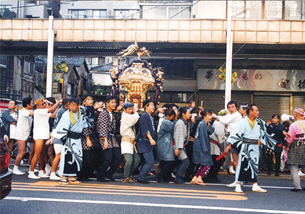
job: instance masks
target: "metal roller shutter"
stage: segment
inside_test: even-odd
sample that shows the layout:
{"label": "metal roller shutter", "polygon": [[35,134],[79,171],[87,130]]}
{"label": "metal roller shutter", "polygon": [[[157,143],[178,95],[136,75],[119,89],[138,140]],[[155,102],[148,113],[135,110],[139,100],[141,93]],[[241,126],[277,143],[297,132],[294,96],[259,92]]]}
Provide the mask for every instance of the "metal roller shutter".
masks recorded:
{"label": "metal roller shutter", "polygon": [[279,114],[280,116],[285,113],[285,114],[289,114],[290,96],[273,95],[263,94],[260,95],[254,94],[254,103],[258,106],[259,112],[260,112],[259,117],[266,121],[271,119],[272,115],[275,114]]}
{"label": "metal roller shutter", "polygon": [[300,108],[305,108],[305,95],[303,94],[301,94],[297,93],[299,94],[294,94],[293,99],[293,111],[295,108],[302,107]]}
{"label": "metal roller shutter", "polygon": [[235,101],[238,105],[239,107],[242,104],[251,104],[251,92],[239,91],[234,91],[233,93],[232,91],[231,99]]}
{"label": "metal roller shutter", "polygon": [[225,95],[224,91],[202,91],[198,92],[198,106],[202,105],[201,104],[202,101],[203,103],[203,105],[206,110],[209,109],[213,109],[213,111],[217,113],[219,111],[224,108],[224,101],[225,103],[224,95]]}
{"label": "metal roller shutter", "polygon": [[[198,105],[202,104],[201,103],[201,99],[203,101],[203,105],[205,109],[212,109],[216,112],[217,112],[222,109],[224,109],[225,103],[224,104],[225,100],[224,98],[225,92],[223,91],[202,91],[198,92]],[[232,92],[232,100],[234,100],[239,105],[242,103],[250,103],[251,101],[251,92],[239,92],[236,91]]]}

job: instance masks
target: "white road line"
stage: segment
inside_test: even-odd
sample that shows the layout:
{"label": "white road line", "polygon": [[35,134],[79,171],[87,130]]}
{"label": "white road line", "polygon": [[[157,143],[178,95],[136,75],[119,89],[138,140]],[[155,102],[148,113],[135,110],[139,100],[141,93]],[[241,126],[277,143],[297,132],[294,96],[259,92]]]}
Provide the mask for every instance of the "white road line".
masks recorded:
{"label": "white road line", "polygon": [[52,202],[73,203],[77,203],[98,204],[113,205],[134,206],[159,207],[166,208],[176,208],[181,209],[179,208],[190,209],[211,210],[231,211],[240,212],[245,212],[266,213],[273,213],[288,214],[286,213],[295,214],[305,214],[305,212],[298,211],[278,210],[255,209],[238,208],[237,206],[236,208],[230,207],[221,207],[203,206],[187,205],[165,204],[145,203],[125,202],[103,201],[82,200],[70,199],[63,199],[47,198],[43,198],[21,197],[6,197],[5,200],[9,200],[30,201],[43,201]]}

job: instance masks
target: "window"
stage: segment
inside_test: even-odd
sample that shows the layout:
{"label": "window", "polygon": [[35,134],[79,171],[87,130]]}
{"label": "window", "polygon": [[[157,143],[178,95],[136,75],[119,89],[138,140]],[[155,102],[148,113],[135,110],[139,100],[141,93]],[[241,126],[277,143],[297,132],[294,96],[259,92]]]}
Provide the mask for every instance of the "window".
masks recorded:
{"label": "window", "polygon": [[237,19],[244,19],[245,17],[245,1],[228,1],[228,9],[231,13],[231,17]]}
{"label": "window", "polygon": [[68,83],[67,91],[67,95],[73,96],[74,94],[74,84]]}
{"label": "window", "polygon": [[107,10],[93,10],[92,17],[94,19],[106,19],[107,17]]}
{"label": "window", "polygon": [[138,19],[139,17],[139,11],[137,10],[114,10],[114,18],[117,19]]}
{"label": "window", "polygon": [[5,9],[11,9],[12,7],[12,5],[0,5],[0,9],[1,11]]}
{"label": "window", "polygon": [[98,59],[96,56],[95,58],[91,58],[91,65],[95,65],[94,66],[98,65]]}
{"label": "window", "polygon": [[300,1],[285,1],[285,19],[300,20],[302,17],[302,12],[301,10],[302,6],[302,2]]}
{"label": "window", "polygon": [[143,11],[142,11],[144,20],[145,19],[190,19],[191,17],[191,7],[189,6],[143,6]]}
{"label": "window", "polygon": [[261,19],[262,17],[262,1],[246,1],[246,19]]}
{"label": "window", "polygon": [[35,63],[31,62],[29,64],[29,75],[32,75],[33,77],[34,73],[34,64]]}
{"label": "window", "polygon": [[86,11],[84,10],[70,10],[70,14],[73,16],[71,18],[79,19],[78,18],[80,19],[87,18],[86,13]]}
{"label": "window", "polygon": [[282,1],[265,1],[265,19],[281,19],[282,17]]}
{"label": "window", "polygon": [[24,61],[24,74],[29,74],[29,62],[28,61]]}
{"label": "window", "polygon": [[[187,103],[189,99],[192,95],[192,93],[188,93],[172,92],[164,92],[160,94],[160,102],[169,103]],[[155,93],[153,92],[148,92],[147,96],[150,96],[153,100]]]}

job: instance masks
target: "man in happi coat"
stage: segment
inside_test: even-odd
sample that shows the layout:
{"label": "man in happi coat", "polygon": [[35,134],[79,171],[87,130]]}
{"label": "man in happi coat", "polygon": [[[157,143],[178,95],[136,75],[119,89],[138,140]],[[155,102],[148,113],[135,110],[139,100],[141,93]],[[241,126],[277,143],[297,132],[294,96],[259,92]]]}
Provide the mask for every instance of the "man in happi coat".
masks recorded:
{"label": "man in happi coat", "polygon": [[[82,164],[82,145],[81,140],[83,129],[88,127],[87,121],[85,119],[79,107],[79,100],[73,97],[70,101],[70,110],[65,112],[59,122],[55,130],[53,130],[52,135],[54,140],[60,140],[64,143],[61,154],[59,173],[62,177],[60,184],[64,185],[69,183],[74,184],[81,183],[76,180],[75,176],[77,176],[80,172]],[[91,142],[90,137],[86,135],[87,142]],[[69,177],[67,182],[66,177]]]}
{"label": "man in happi coat", "polygon": [[[238,162],[238,166],[236,171],[235,178],[237,182],[236,187],[234,191],[239,193],[243,192],[241,188],[241,183],[244,182],[253,182],[252,191],[264,193],[268,190],[263,189],[257,185],[257,173],[259,158],[259,147],[261,143],[262,143],[272,150],[277,143],[275,139],[271,138],[272,136],[267,133],[267,127],[265,122],[259,118],[259,113],[258,108],[255,104],[251,104],[247,110],[248,116],[242,119],[236,126],[231,133],[227,141],[229,144],[225,152],[228,153],[232,146],[232,145],[236,145],[238,149],[240,148],[239,158]],[[288,135],[284,131],[283,134]]]}

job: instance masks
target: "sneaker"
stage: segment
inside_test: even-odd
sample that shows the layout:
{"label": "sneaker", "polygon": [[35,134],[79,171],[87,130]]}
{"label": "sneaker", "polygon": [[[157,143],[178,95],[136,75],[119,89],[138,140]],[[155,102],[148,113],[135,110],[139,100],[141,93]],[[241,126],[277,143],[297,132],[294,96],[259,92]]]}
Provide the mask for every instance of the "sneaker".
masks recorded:
{"label": "sneaker", "polygon": [[31,171],[30,173],[29,171],[28,178],[31,179],[40,179],[40,177],[35,175],[33,171]]}
{"label": "sneaker", "polygon": [[262,187],[257,186],[253,186],[252,189],[253,193],[254,192],[267,193],[267,190],[260,188]]}
{"label": "sneaker", "polygon": [[45,169],[45,173],[46,175],[50,175],[52,168],[49,164],[46,164]]}
{"label": "sneaker", "polygon": [[13,170],[13,174],[16,175],[23,175],[26,174],[17,168],[14,168]]}
{"label": "sneaker", "polygon": [[241,185],[240,184],[236,184],[236,186],[234,190],[234,192],[240,193],[244,193],[243,192],[241,188]]}
{"label": "sneaker", "polygon": [[42,172],[44,171],[40,171],[38,174],[38,177],[43,178],[49,178],[49,176],[44,173]]}
{"label": "sneaker", "polygon": [[112,176],[110,177],[105,176],[105,178],[111,180],[109,181],[115,182],[116,181]]}
{"label": "sneaker", "polygon": [[298,172],[298,174],[300,177],[304,177],[305,175],[300,169]]}
{"label": "sneaker", "polygon": [[49,179],[52,180],[61,180],[61,177],[58,177],[55,173],[54,171],[52,174],[51,172]]}
{"label": "sneaker", "polygon": [[185,183],[180,176],[176,175],[176,178],[174,179],[174,183],[182,185],[186,184]]}
{"label": "sneaker", "polygon": [[142,180],[138,179],[137,182],[140,183],[144,184],[148,184],[151,183],[147,180]]}
{"label": "sneaker", "polygon": [[233,166],[229,166],[229,173],[234,175],[236,172],[234,170]]}
{"label": "sneaker", "polygon": [[232,188],[236,187],[237,183],[236,185],[236,182],[234,182],[226,186]]}
{"label": "sneaker", "polygon": [[[34,173],[37,172],[38,172],[40,171],[34,168]],[[31,170],[31,166],[29,166],[28,174]]]}
{"label": "sneaker", "polygon": [[164,179],[160,176],[157,176],[157,182],[160,183],[165,184],[170,182]]}

